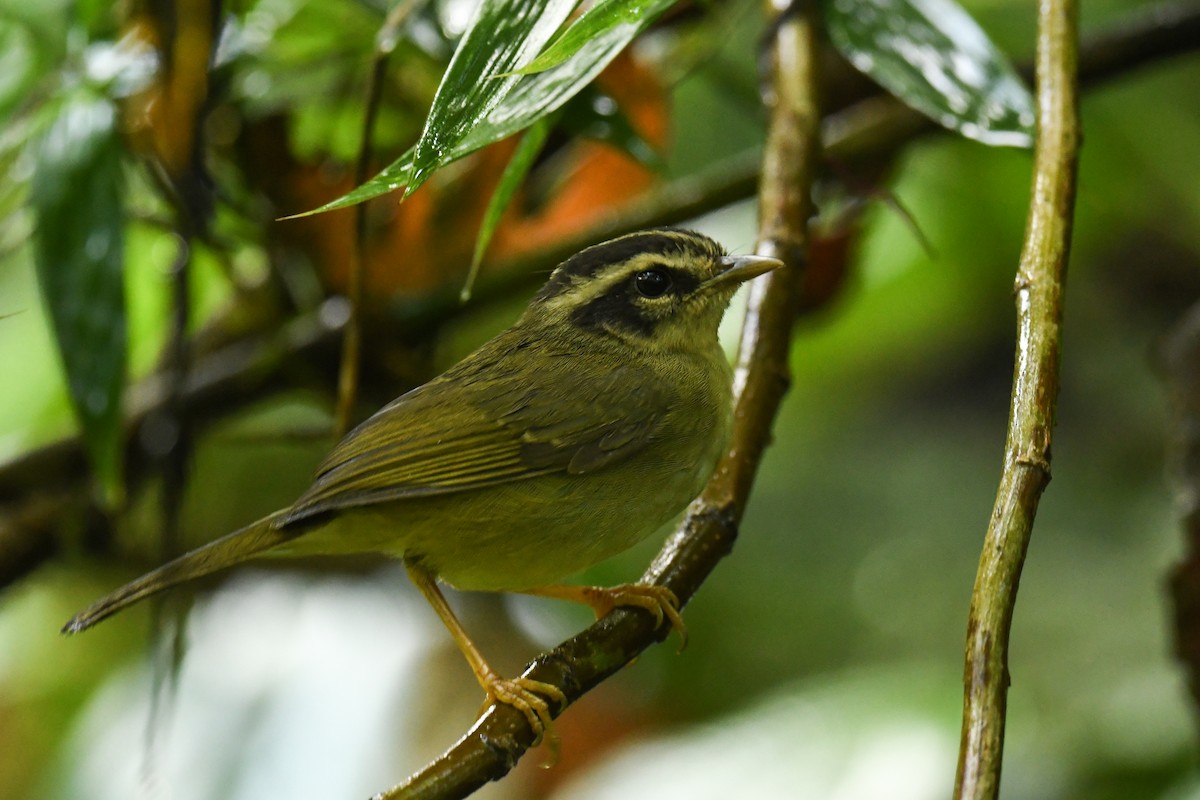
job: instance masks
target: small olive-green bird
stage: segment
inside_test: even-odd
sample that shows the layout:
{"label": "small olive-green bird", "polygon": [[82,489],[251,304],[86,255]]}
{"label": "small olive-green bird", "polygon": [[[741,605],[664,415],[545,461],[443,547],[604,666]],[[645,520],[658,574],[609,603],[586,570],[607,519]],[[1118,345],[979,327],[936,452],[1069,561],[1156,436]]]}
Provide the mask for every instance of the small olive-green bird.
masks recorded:
{"label": "small olive-green bird", "polygon": [[65,624],[64,633],[79,632],[135,602],[167,588],[256,557],[377,552],[402,559],[412,579],[447,625],[490,699],[519,708],[539,736],[551,723],[547,697],[566,705],[557,687],[525,678],[503,679],[488,666],[442,597],[437,581],[465,590],[510,591],[563,598],[590,604],[600,615],[617,605],[641,606],[684,633],[675,596],[664,587],[636,584],[605,588],[562,585],[561,580],[626,549],[664,526],[700,492],[725,444],[729,424],[731,371],[717,338],[718,325],[738,284],[781,265],[776,259],[729,255],[712,239],[686,230],[660,229],[627,235],[583,250],[558,266],[515,324],[442,375],[395,400],[348,434],[322,463],[311,486],[294,504],[164,565],[93,604]]}

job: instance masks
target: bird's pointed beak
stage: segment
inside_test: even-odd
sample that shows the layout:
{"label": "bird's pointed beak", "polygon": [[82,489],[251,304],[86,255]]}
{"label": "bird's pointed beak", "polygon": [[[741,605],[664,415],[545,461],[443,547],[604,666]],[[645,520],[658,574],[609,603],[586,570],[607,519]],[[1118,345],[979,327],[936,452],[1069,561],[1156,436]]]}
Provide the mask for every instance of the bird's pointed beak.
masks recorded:
{"label": "bird's pointed beak", "polygon": [[719,259],[719,263],[724,269],[703,284],[703,288],[710,289],[733,284],[739,284],[765,273],[783,266],[783,262],[776,258],[753,255],[741,255],[739,256],[724,256]]}

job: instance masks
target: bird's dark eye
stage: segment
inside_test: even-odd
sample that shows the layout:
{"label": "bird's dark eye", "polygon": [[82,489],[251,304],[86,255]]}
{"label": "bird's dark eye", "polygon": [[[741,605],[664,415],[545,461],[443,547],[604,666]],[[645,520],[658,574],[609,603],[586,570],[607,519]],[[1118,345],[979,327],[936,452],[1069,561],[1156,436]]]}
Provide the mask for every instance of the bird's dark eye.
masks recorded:
{"label": "bird's dark eye", "polygon": [[641,296],[648,298],[656,298],[662,296],[670,289],[672,282],[668,273],[662,269],[648,269],[637,273],[634,279],[635,288]]}

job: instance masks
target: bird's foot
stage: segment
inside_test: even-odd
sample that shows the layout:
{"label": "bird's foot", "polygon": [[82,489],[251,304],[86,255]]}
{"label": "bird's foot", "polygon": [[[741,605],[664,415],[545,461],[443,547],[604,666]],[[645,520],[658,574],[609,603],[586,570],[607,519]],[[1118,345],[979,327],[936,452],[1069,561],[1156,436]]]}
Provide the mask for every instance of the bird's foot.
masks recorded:
{"label": "bird's foot", "polygon": [[686,646],[687,640],[686,626],[679,611],[679,601],[675,593],[666,587],[648,584],[630,583],[609,587],[582,587],[585,600],[596,612],[598,619],[616,607],[621,606],[642,608],[650,612],[655,618],[656,627],[661,627],[664,621],[668,621],[673,629],[680,635],[680,651]]}
{"label": "bird's foot", "polygon": [[523,593],[572,601],[591,606],[599,619],[615,608],[621,606],[642,608],[654,616],[656,627],[661,627],[664,621],[669,621],[671,626],[680,636],[680,651],[687,645],[687,631],[679,610],[680,604],[674,592],[663,586],[638,583],[628,583],[610,587],[562,585],[553,585],[527,590]]}
{"label": "bird's foot", "polygon": [[569,703],[565,694],[555,685],[523,677],[512,679],[502,678],[494,674],[478,676],[481,684],[488,696],[481,713],[492,704],[503,704],[513,707],[524,715],[535,736],[535,742],[544,741],[550,752],[549,766],[557,762],[560,748],[560,739],[554,727],[550,707],[546,697],[557,703],[560,710]]}

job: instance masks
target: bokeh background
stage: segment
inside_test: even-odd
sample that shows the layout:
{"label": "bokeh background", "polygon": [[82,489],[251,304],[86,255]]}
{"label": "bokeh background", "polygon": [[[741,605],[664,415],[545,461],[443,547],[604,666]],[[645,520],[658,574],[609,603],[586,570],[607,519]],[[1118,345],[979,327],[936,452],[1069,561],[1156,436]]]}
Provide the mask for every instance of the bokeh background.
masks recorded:
{"label": "bokeh background", "polygon": [[[793,380],[737,544],[685,612],[691,641],[680,655],[669,640],[580,702],[561,719],[562,761],[545,771],[535,750],[508,780],[479,792],[489,798],[938,798],[948,796],[956,767],[965,613],[1000,468],[1012,370],[1014,319],[1011,290],[1029,190],[1030,155],[941,134],[922,137],[857,192],[868,202],[842,291],[800,323],[793,348]],[[169,680],[167,638],[152,641],[149,608],[133,609],[79,638],[60,638],[58,628],[75,610],[154,564],[159,488],[152,478],[132,498],[99,551],[70,530],[53,557],[0,592],[0,798],[359,798],[387,788],[448,746],[468,727],[482,697],[448,637],[396,565],[369,561],[247,567],[167,606],[185,622],[177,681]],[[1200,64],[1193,55],[1151,66],[1089,89],[1082,103],[1085,137],[1067,301],[1053,476],[1039,513],[1015,615],[1003,797],[1019,800],[1200,798],[1193,707],[1173,651],[1166,575],[1184,547],[1166,463],[1173,432],[1161,362],[1162,341],[1200,294]],[[296,223],[272,221],[344,191],[357,142],[370,43],[388,8],[381,2],[261,0],[232,8],[241,49],[223,72],[211,135],[216,183],[229,199],[214,224],[227,249],[196,246],[192,278],[194,326],[225,326],[245,284],[268,283],[277,264],[305,264],[290,284],[294,306],[335,286],[349,215]],[[604,144],[567,143],[525,202],[531,211],[497,235],[500,252],[517,258],[663,181],[696,174],[762,143],[754,57],[763,21],[755,5],[683,17],[653,32],[610,89],[665,161],[657,175]],[[184,540],[198,544],[291,500],[327,449],[333,383],[313,369],[200,431],[181,516]],[[9,140],[0,287],[0,459],[11,460],[75,430],[62,372],[35,279],[21,187],[31,173],[32,146]],[[0,103],[15,131],[28,130],[51,86],[98,55],[89,46],[138,32],[131,19],[154,10],[115,11],[100,3],[4,3],[0,23],[4,67]],[[474,238],[468,172],[407,223],[409,240],[378,235],[380,270],[369,289],[401,306],[440,282],[460,281]],[[131,163],[127,272],[132,375],[153,370],[166,337],[172,234],[154,221],[165,205]],[[589,622],[587,612],[548,601],[457,595],[453,600],[495,664],[508,672]],[[386,87],[378,145],[384,153],[410,142],[467,3],[444,2],[423,11]],[[516,318],[529,294],[515,291],[473,306],[396,357],[403,365],[367,388],[366,404],[405,388],[396,375],[443,368]],[[1013,0],[965,3],[1004,51],[1024,60],[1032,53],[1034,4]],[[748,199],[691,222],[738,252],[753,246],[755,209]],[[661,537],[592,570],[585,580],[614,583],[640,574]],[[1139,2],[1086,2],[1084,33],[1123,19]],[[683,69],[661,54],[698,53]],[[609,176],[593,189],[574,173]],[[394,199],[372,212],[391,223]],[[726,323],[732,348],[740,312]]]}

